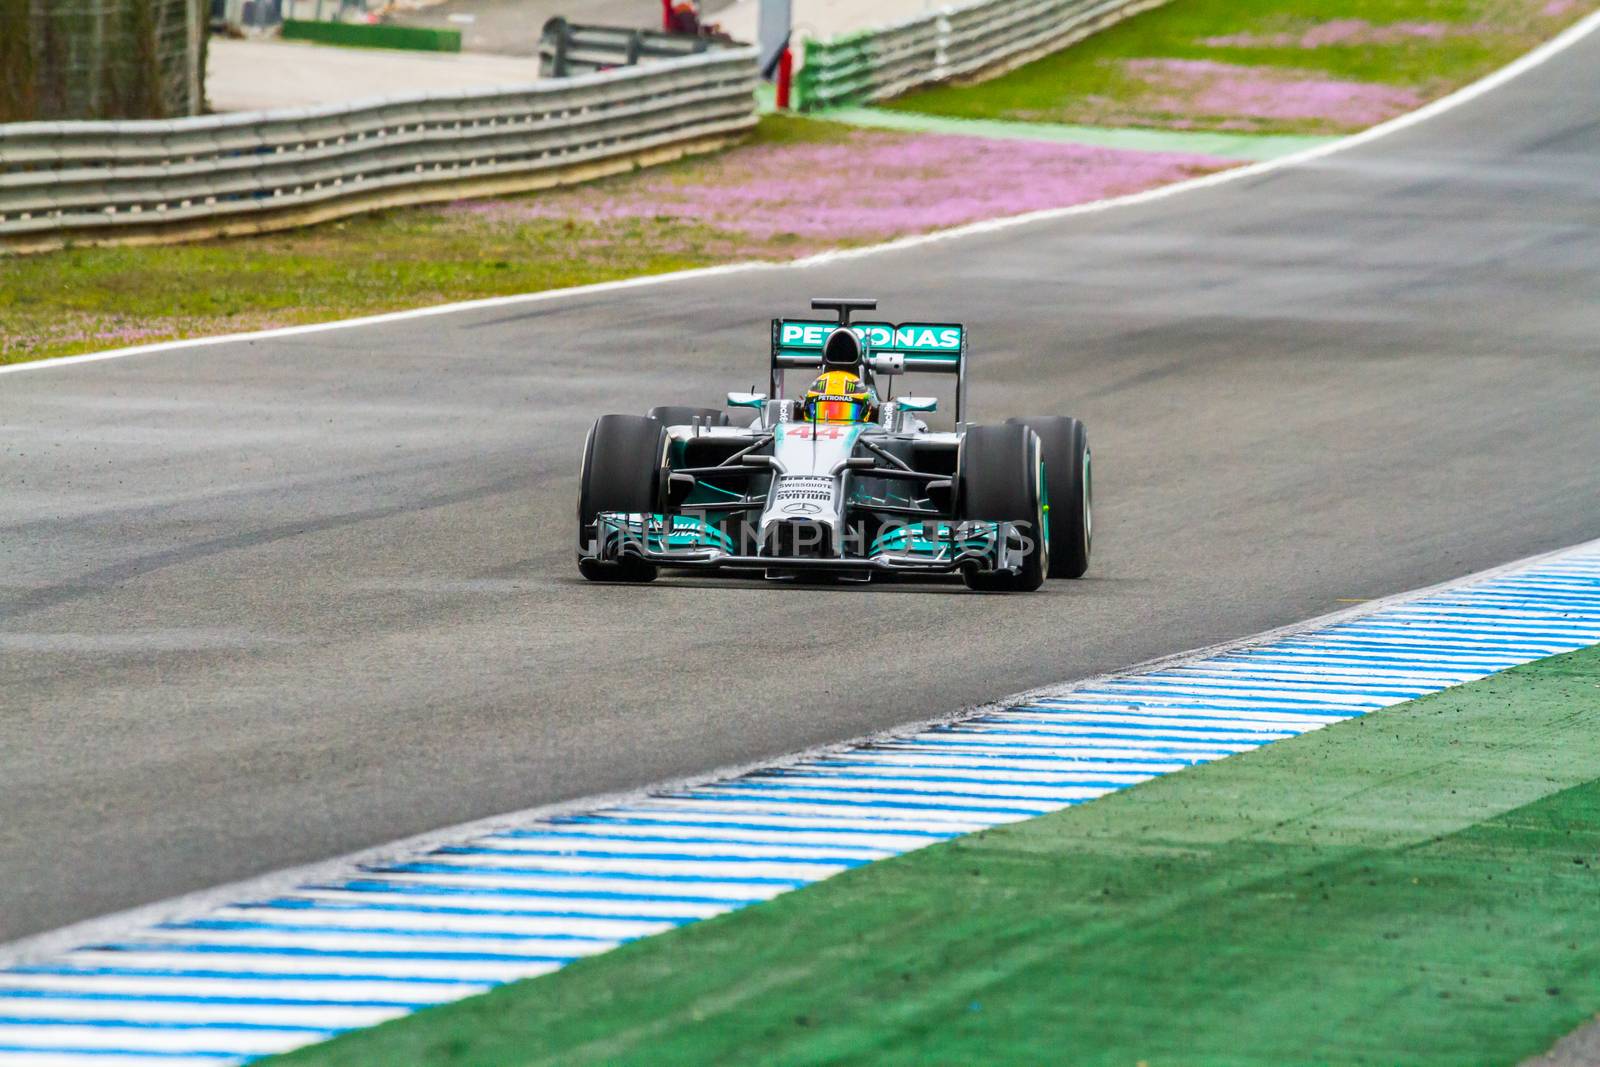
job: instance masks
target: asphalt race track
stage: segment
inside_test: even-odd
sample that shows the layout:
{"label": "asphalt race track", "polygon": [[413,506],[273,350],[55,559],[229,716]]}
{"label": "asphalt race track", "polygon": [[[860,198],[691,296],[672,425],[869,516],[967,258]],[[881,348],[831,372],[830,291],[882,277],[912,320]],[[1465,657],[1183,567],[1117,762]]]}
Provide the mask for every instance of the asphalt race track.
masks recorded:
{"label": "asphalt race track", "polygon": [[[33,371],[0,379],[0,940],[492,813],[682,776],[866,732],[1017,691],[1244,634],[1600,535],[1600,36],[1474,103],[1381,141],[1307,165],[1153,203],[801,270],[773,270],[363,328]],[[1088,420],[1097,463],[1097,540],[1092,576],[1029,596],[982,597],[949,583],[829,588],[675,577],[644,588],[591,587],[576,576],[572,546],[578,448],[594,416],[664,402],[708,402],[763,377],[767,318],[834,293],[878,295],[889,318],[964,318],[974,337],[976,418],[1067,411]]]}

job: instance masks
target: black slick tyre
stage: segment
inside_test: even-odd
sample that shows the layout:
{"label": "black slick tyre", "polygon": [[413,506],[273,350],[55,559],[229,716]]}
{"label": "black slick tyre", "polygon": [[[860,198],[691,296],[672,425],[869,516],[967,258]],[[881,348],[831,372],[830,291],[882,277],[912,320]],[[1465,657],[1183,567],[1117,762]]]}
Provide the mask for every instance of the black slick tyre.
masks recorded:
{"label": "black slick tyre", "polygon": [[1009,419],[1007,423],[1027,426],[1039,436],[1044,464],[1050,549],[1049,577],[1053,579],[1081,578],[1088,569],[1092,544],[1092,485],[1091,456],[1085,427],[1079,419],[1062,416],[1028,416]]}
{"label": "black slick tyre", "polygon": [[586,441],[580,474],[580,493],[578,505],[580,572],[588,580],[612,582],[649,582],[657,576],[657,566],[633,556],[611,561],[582,558],[581,553],[595,541],[595,518],[600,512],[659,513],[664,509],[668,439],[663,423],[654,417],[630,415],[605,415],[596,422]]}
{"label": "black slick tyre", "polygon": [[991,592],[1032,591],[1042,586],[1049,561],[1049,546],[1044,535],[1044,486],[1039,437],[1022,424],[970,427],[961,444],[956,482],[956,514],[959,519],[1018,523],[1030,546],[1018,573],[966,571],[963,576],[968,589]]}

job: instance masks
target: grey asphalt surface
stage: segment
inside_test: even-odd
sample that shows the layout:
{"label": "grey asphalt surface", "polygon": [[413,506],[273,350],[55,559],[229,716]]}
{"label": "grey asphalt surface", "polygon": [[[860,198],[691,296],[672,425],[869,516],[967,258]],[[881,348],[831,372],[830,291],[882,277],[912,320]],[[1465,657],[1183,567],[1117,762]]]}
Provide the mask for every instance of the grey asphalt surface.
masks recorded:
{"label": "grey asphalt surface", "polygon": [[[1390,138],[1312,164],[1146,205],[804,269],[771,270],[343,331],[0,376],[0,940],[468,819],[757,759],[1241,635],[1600,535],[1600,244],[1600,37],[1469,106]],[[752,581],[671,578],[645,588],[591,587],[576,576],[572,548],[578,448],[593,417],[667,401],[706,402],[763,376],[768,315],[803,311],[808,295],[876,294],[891,318],[964,318],[975,342],[975,416],[1070,411],[1087,419],[1097,462],[1097,545],[1091,577],[1026,596],[981,597],[950,584],[798,589]]]}

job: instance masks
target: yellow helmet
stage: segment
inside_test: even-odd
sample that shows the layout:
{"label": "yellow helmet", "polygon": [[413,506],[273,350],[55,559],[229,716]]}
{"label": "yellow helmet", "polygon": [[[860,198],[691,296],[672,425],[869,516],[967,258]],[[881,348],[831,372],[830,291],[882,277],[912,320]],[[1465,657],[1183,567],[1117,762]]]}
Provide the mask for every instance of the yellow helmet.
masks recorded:
{"label": "yellow helmet", "polygon": [[803,420],[809,422],[832,423],[859,423],[873,421],[877,416],[877,402],[871,391],[857,375],[846,371],[827,371],[815,380],[806,394],[803,404]]}

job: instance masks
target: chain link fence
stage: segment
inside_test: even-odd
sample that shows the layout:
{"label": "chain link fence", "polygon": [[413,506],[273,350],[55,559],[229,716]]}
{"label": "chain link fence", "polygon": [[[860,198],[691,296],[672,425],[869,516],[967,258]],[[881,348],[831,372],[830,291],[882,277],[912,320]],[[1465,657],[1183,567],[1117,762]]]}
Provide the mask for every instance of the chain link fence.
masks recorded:
{"label": "chain link fence", "polygon": [[0,120],[162,118],[196,115],[203,109],[203,14],[200,0],[0,0]]}

